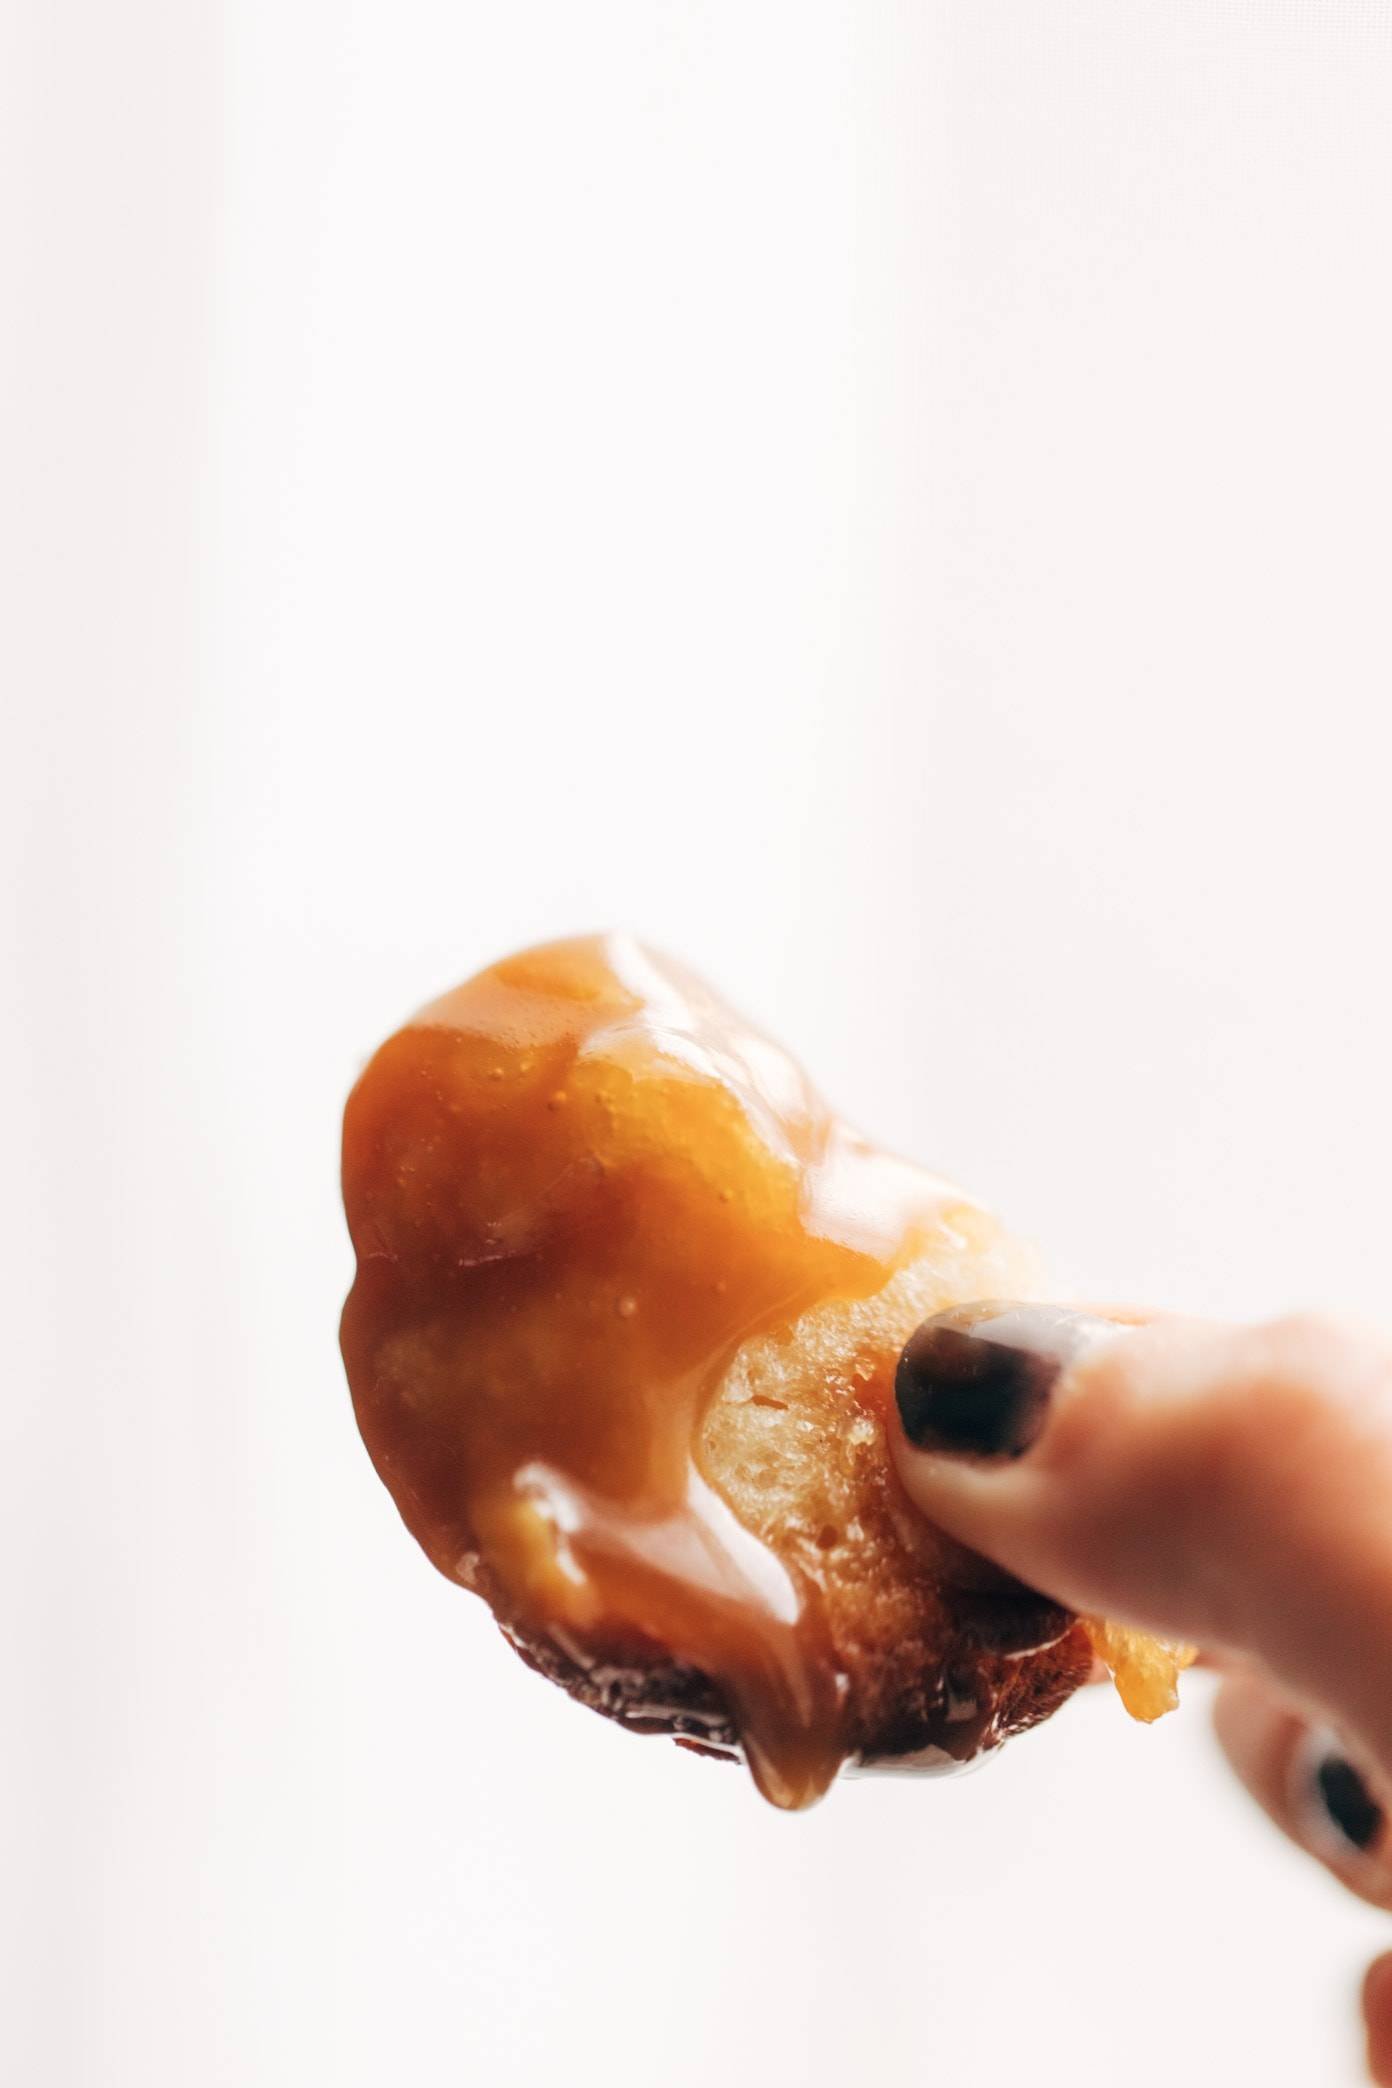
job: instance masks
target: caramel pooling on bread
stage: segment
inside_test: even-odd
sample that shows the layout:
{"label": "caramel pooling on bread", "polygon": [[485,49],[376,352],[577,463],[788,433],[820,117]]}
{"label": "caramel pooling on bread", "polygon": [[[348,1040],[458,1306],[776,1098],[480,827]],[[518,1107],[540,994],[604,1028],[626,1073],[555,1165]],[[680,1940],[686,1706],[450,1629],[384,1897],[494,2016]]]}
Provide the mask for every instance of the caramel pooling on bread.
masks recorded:
{"label": "caramel pooling on bread", "polygon": [[816,1578],[751,1533],[701,1467],[702,1423],[744,1344],[780,1334],[825,1301],[869,1299],[924,1255],[965,1254],[997,1236],[993,1222],[959,1191],[870,1147],[829,1113],[789,1057],[741,1023],[692,976],[621,937],[554,943],[499,963],[425,1009],[376,1054],[351,1096],[344,1125],[344,1196],[359,1269],[343,1317],[342,1344],[362,1435],[408,1526],[443,1573],[485,1595],[512,1638],[581,1669],[670,1660],[708,1680],[726,1707],[760,1788],[780,1806],[804,1805],[824,1790],[850,1752],[846,1678],[832,1653]]}

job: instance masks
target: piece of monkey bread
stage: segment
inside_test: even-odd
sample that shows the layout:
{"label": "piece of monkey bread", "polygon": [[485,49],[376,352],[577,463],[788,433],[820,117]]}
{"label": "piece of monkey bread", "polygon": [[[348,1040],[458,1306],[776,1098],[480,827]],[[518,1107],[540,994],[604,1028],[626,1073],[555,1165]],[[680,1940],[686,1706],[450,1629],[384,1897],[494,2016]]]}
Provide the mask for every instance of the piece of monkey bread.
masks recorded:
{"label": "piece of monkey bread", "polygon": [[874,1150],[829,1112],[793,1062],[681,969],[622,936],[563,940],[504,960],[426,1008],[377,1051],[349,1098],[344,1129],[343,1190],[358,1272],[343,1315],[342,1346],[362,1436],[407,1525],[442,1573],[483,1596],[522,1657],[585,1703],[634,1729],[669,1734],[699,1751],[745,1758],[766,1797],[789,1808],[818,1798],[842,1766],[933,1769],[961,1763],[1049,1716],[1105,1658],[1136,1715],[1151,1718],[1175,1701],[1172,1649],[1076,1618],[950,1542],[911,1511],[890,1463],[885,1433],[898,1351],[920,1321],[954,1303],[1033,1294],[1031,1263],[981,1207],[944,1181]]}

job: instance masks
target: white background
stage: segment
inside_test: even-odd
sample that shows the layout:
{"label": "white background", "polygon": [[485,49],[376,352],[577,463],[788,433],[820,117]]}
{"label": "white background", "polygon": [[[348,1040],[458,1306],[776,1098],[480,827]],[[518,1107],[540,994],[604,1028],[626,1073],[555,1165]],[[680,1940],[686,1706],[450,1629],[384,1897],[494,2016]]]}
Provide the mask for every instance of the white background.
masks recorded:
{"label": "white background", "polygon": [[693,961],[796,1047],[853,1116],[989,1196],[1087,1290],[1237,1315],[1318,1302],[1387,1318],[1392,492],[1392,14],[1363,0],[511,0],[11,0],[0,8],[0,167],[6,905],[3,1498],[6,2075],[27,2088],[748,2083],[1346,2083],[1358,2079],[1353,1990],[1385,1927],[1276,1842],[1218,1768],[1202,1705],[1147,1733],[1098,1695],[957,1785],[852,1784],[800,1820],[764,1810],[743,1778],[605,1728],[532,1679],[408,1541],[354,1436],[334,1340],[349,1264],[334,1187],[338,1110],[360,1059],[413,1005],[519,941],[622,921]]}

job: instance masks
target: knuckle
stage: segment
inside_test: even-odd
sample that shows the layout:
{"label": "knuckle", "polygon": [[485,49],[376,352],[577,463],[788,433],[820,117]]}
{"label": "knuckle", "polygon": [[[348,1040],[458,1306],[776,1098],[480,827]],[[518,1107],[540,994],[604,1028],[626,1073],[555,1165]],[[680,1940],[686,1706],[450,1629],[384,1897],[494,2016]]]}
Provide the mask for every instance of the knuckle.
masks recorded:
{"label": "knuckle", "polygon": [[1287,1316],[1253,1331],[1254,1350],[1248,1369],[1258,1381],[1254,1396],[1268,1413],[1276,1413],[1293,1426],[1342,1428],[1356,1420],[1360,1427],[1371,1414],[1379,1411],[1392,1419],[1392,1352],[1385,1341],[1322,1313],[1304,1312]]}
{"label": "knuckle", "polygon": [[1269,1353],[1275,1368],[1282,1375],[1296,1370],[1312,1377],[1322,1377],[1328,1373],[1330,1362],[1344,1361],[1361,1345],[1343,1323],[1331,1315],[1315,1310],[1302,1310],[1283,1315],[1254,1331]]}

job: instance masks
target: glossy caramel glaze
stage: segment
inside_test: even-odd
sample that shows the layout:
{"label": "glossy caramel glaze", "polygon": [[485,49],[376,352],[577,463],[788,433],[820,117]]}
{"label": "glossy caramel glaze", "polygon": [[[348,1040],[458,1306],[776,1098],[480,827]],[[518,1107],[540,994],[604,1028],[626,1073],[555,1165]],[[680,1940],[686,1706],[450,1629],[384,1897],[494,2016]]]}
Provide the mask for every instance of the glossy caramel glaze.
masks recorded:
{"label": "glossy caramel glaze", "polygon": [[[995,1223],[958,1190],[873,1150],[830,1115],[791,1060],[681,970],[622,937],[562,941],[503,961],[428,1007],[378,1051],[352,1093],[345,1120],[344,1195],[359,1271],[343,1315],[343,1346],[361,1432],[408,1526],[443,1573],[484,1594],[525,1657],[601,1709],[719,1751],[743,1750],[765,1794],[784,1806],[810,1802],[847,1759],[959,1759],[1049,1712],[1086,1674],[1092,1651],[1077,1624],[914,1526],[884,1453],[883,1416],[896,1345],[927,1309],[1001,1288]],[[790,1428],[845,1480],[824,1524],[779,1500],[780,1459],[804,1454]],[[817,1377],[804,1407],[793,1390],[804,1350]],[[856,1574],[905,1582],[863,1598]]]}

